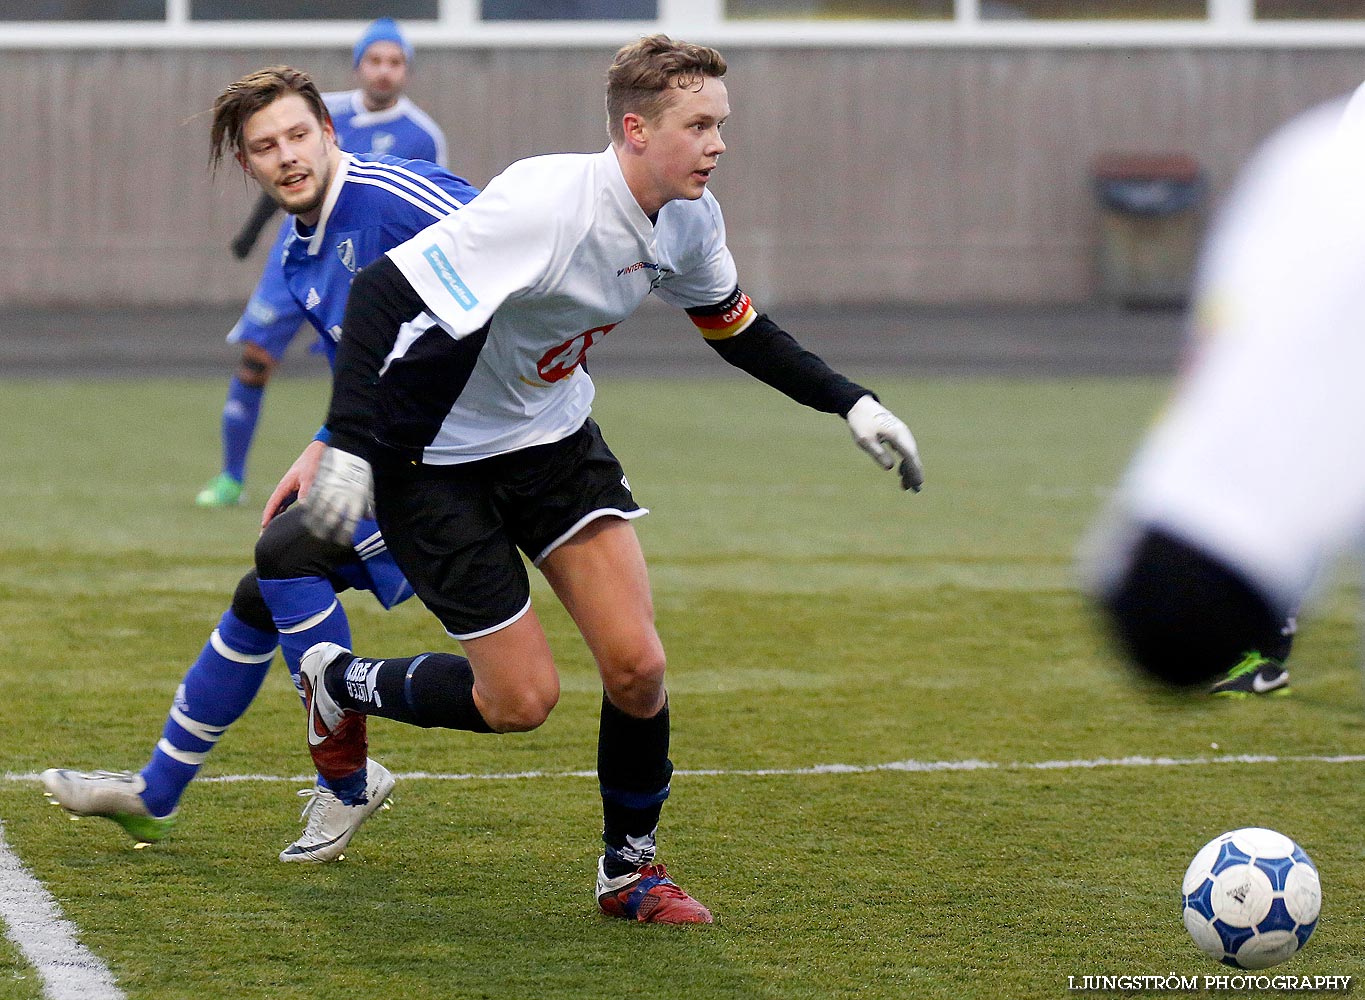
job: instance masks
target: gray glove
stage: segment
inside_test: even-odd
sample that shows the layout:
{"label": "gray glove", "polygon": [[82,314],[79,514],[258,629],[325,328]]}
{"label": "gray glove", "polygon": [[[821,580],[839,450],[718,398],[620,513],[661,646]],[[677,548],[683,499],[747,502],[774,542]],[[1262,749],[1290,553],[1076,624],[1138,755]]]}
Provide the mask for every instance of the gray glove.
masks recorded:
{"label": "gray glove", "polygon": [[321,457],[316,476],[303,502],[305,527],[316,537],[343,545],[350,545],[358,521],[370,511],[373,500],[373,483],[371,465],[362,458],[329,446]]}

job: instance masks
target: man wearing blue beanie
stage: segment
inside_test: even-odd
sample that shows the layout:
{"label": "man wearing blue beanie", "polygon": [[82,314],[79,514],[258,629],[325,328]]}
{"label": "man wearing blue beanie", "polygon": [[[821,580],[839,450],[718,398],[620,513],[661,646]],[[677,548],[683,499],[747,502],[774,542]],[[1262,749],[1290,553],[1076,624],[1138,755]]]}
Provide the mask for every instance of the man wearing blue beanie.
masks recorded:
{"label": "man wearing blue beanie", "polygon": [[383,41],[392,42],[400,48],[406,63],[411,64],[414,50],[403,34],[396,21],[390,18],[379,18],[372,22],[356,43],[353,50],[353,67],[358,68],[369,47],[376,42]]}
{"label": "man wearing blue beanie", "polygon": [[[446,140],[438,124],[404,95],[414,51],[395,20],[382,17],[372,22],[355,43],[352,55],[357,89],[323,94],[341,148],[346,152],[387,154],[407,159],[424,159],[446,166]],[[263,405],[265,386],[306,318],[285,285],[280,260],[287,225],[282,226],[249,303],[226,339],[241,346],[241,359],[230,382],[221,420],[222,469],[196,496],[197,505],[208,508],[231,507],[242,502],[247,460]],[[262,196],[253,214],[231,246],[235,257],[245,258],[278,208],[268,196]]]}

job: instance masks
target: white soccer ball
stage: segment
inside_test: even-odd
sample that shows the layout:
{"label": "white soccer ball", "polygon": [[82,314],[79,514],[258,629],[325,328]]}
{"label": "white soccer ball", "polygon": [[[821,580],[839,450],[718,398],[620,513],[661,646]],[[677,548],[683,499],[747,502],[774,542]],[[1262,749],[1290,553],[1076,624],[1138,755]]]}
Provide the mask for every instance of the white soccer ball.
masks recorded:
{"label": "white soccer ball", "polygon": [[1263,969],[1287,960],[1305,944],[1316,926],[1321,906],[1321,891],[1318,871],[1305,852],[1292,839],[1269,829],[1246,828],[1224,833],[1207,844],[1194,856],[1182,884],[1184,924],[1197,946],[1210,957],[1242,969]]}

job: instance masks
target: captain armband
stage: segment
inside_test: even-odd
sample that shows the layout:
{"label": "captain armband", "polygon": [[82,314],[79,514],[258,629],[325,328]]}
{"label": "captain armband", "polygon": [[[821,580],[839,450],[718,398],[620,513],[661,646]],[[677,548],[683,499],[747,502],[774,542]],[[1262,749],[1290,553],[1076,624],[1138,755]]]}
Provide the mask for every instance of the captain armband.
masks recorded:
{"label": "captain armband", "polygon": [[823,412],[845,415],[855,402],[869,391],[834,371],[819,357],[806,350],[766,315],[756,313],[747,295],[737,288],[725,301],[715,306],[687,309],[688,314],[703,333],[707,342],[726,362],[756,378],[802,404]]}
{"label": "captain armband", "polygon": [[689,308],[685,311],[708,341],[722,341],[741,333],[754,322],[758,315],[753,307],[749,296],[737,286],[731,295],[722,302],[711,306]]}

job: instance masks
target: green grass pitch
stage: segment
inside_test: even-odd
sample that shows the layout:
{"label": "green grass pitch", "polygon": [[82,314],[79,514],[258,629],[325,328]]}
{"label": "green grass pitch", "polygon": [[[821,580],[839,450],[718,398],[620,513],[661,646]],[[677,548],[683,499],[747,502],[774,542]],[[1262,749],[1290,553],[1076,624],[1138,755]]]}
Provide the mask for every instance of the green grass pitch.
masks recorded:
{"label": "green grass pitch", "polygon": [[[119,829],[98,819],[72,823],[45,802],[32,775],[49,765],[138,769],[157,736],[172,693],[248,562],[262,500],[323,411],[326,385],[305,378],[271,388],[245,509],[196,511],[191,496],[215,469],[220,381],[4,382],[0,396],[0,677],[4,685],[0,817],[10,849],[45,887],[130,998],[557,998],[1036,998],[1065,996],[1069,976],[1226,973],[1197,952],[1179,922],[1179,879],[1198,846],[1224,829],[1262,824],[1296,837],[1323,872],[1324,914],[1310,946],[1279,972],[1360,975],[1365,905],[1364,764],[1292,759],[1365,754],[1353,587],[1333,586],[1303,622],[1290,698],[1234,702],[1165,696],[1137,685],[1114,659],[1073,585],[1073,552],[1166,390],[1159,379],[910,379],[867,377],[918,434],[929,480],[922,495],[907,496],[851,444],[844,425],[742,381],[601,381],[596,415],[651,515],[637,523],[648,556],[669,666],[677,776],[661,829],[661,861],[718,916],[713,928],[634,927],[598,917],[590,895],[600,819],[593,769],[599,682],[574,630],[543,585],[534,594],[562,668],[563,700],[539,732],[492,738],[372,723],[372,752],[401,777],[393,810],[375,816],[335,866],[280,865],[275,856],[298,833],[296,781],[308,768],[297,701],[282,666],[211,758],[204,777],[255,776],[192,785],[171,838],[136,852]],[[449,647],[435,621],[414,602],[388,614],[347,596],[359,648],[378,656]],[[38,999],[42,986],[16,946],[0,940],[0,998]],[[1039,768],[1025,765],[1138,757],[1190,759],[1273,754],[1272,762]],[[879,768],[902,761],[963,763],[958,769]]]}

